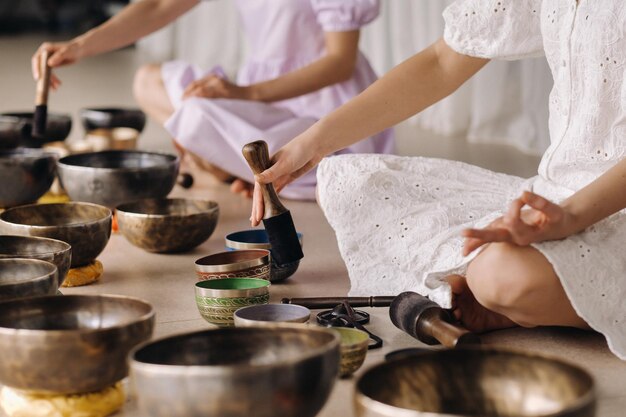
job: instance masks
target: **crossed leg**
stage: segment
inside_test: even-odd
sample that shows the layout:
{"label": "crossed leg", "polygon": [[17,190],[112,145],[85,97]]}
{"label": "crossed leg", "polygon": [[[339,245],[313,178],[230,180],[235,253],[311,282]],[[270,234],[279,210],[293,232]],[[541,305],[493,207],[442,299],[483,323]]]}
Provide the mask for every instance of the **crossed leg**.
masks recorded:
{"label": "crossed leg", "polygon": [[555,325],[589,329],[587,323],[577,315],[565,293],[559,279],[548,260],[537,250],[531,247],[522,247],[506,243],[491,243],[469,264],[466,276],[453,275],[448,277],[454,296],[454,314],[469,330],[480,332],[516,326],[530,327]]}
{"label": "crossed leg", "polygon": [[[133,86],[133,92],[136,100],[143,111],[162,125],[169,119],[174,112],[174,108],[169,99],[161,74],[161,64],[148,64],[139,68],[135,75]],[[219,180],[223,182],[231,182],[235,180],[235,177],[212,164],[209,163],[198,156],[186,150],[175,141],[173,143],[183,161],[185,155],[189,155],[193,162],[201,169],[213,175]]]}

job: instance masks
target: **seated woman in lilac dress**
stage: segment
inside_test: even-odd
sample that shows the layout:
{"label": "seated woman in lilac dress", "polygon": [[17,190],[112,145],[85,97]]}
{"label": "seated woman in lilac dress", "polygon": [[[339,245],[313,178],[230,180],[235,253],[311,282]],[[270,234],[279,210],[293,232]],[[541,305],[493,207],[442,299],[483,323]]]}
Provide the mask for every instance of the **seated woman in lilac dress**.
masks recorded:
{"label": "seated woman in lilac dress", "polygon": [[[136,74],[134,89],[135,95],[142,108],[165,127],[175,140],[178,149],[193,156],[200,165],[224,181],[234,181],[232,190],[247,193],[253,176],[241,154],[242,145],[253,140],[264,139],[273,153],[329,112],[358,94],[376,79],[376,75],[358,48],[359,29],[379,15],[379,0],[237,0],[236,4],[250,44],[250,57],[240,70],[235,83],[228,79],[218,65],[207,72],[185,62],[177,61],[143,66]],[[131,5],[102,25],[68,42],[44,43],[32,58],[35,79],[41,52],[47,49],[51,54],[48,63],[52,67],[73,63],[77,60],[125,46],[169,23],[198,4],[199,0],[145,0]],[[393,149],[392,131],[387,130],[342,149],[336,153],[390,153]],[[313,199],[316,182],[315,172],[311,172],[283,189],[283,196],[304,199]],[[52,88],[58,87],[60,81],[53,75]]]}

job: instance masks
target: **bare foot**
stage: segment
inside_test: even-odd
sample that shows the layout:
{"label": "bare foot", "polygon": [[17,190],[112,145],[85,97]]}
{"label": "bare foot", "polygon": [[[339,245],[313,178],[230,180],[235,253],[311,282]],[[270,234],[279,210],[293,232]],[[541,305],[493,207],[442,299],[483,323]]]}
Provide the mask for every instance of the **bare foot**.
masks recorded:
{"label": "bare foot", "polygon": [[254,186],[247,182],[237,178],[231,184],[230,188],[231,192],[236,193],[234,194],[239,194],[247,198],[252,198],[253,194]]}
{"label": "bare foot", "polygon": [[467,284],[465,277],[458,275],[450,275],[447,279],[451,287],[453,295],[453,313],[457,320],[469,330],[478,333],[519,326],[516,323],[504,316],[487,309],[478,302],[472,293]]}

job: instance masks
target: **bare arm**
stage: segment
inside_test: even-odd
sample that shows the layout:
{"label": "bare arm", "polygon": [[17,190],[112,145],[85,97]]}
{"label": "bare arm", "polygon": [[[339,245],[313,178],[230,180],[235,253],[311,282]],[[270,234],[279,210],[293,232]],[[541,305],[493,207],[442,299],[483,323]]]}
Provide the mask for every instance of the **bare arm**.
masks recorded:
{"label": "bare arm", "polygon": [[[273,182],[279,189],[314,167],[323,157],[396,124],[417,113],[449,95],[485,65],[489,60],[470,57],[455,52],[441,39],[423,51],[415,55],[393,69],[358,96],[328,115],[289,143],[274,156],[274,166],[256,177],[257,181],[265,183]],[[262,200],[255,195],[252,221],[260,221],[262,214]]]}
{"label": "bare arm", "polygon": [[[32,69],[34,78],[39,79],[39,68],[38,64],[42,50],[47,50],[51,53],[48,62],[51,67],[55,67],[70,64],[82,58],[95,55],[126,46],[166,25],[198,4],[199,0],[144,0],[129,4],[119,13],[101,25],[67,42],[53,43],[43,43],[32,58]],[[52,80],[53,89],[58,85],[58,80]]]}
{"label": "bare arm", "polygon": [[359,31],[350,31],[348,32],[325,32],[325,39],[326,53],[320,58],[308,65],[274,79],[246,86],[239,86],[215,75],[211,75],[190,83],[185,92],[183,97],[226,98],[271,102],[299,96],[318,90],[330,85],[351,79],[357,62]]}

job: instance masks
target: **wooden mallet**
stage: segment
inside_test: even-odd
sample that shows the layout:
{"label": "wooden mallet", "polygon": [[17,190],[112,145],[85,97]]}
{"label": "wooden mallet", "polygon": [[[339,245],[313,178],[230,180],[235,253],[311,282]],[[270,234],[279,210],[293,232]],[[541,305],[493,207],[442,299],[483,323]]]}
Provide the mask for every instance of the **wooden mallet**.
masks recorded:
{"label": "wooden mallet", "polygon": [[[261,184],[261,189],[263,196],[265,210],[263,221],[269,240],[271,247],[273,262],[278,266],[283,266],[297,261],[303,258],[303,254],[292,218],[291,214],[287,209],[280,201],[272,184]],[[267,143],[260,140],[245,145],[242,151],[245,158],[254,174],[259,174],[271,167],[271,163]]]}
{"label": "wooden mallet", "polygon": [[472,344],[479,344],[480,340],[477,335],[458,325],[453,324],[455,319],[450,312],[441,308],[438,304],[419,294],[412,292],[405,292],[398,295],[391,304],[389,314],[394,325],[425,344],[432,345],[441,344],[449,348],[454,348],[459,345]]}
{"label": "wooden mallet", "polygon": [[32,136],[40,138],[44,136],[46,131],[48,94],[50,82],[50,76],[51,72],[48,64],[49,52],[47,51],[43,51],[40,57],[39,65],[40,71],[40,76],[37,82],[36,88],[35,107],[34,115],[33,119]]}

